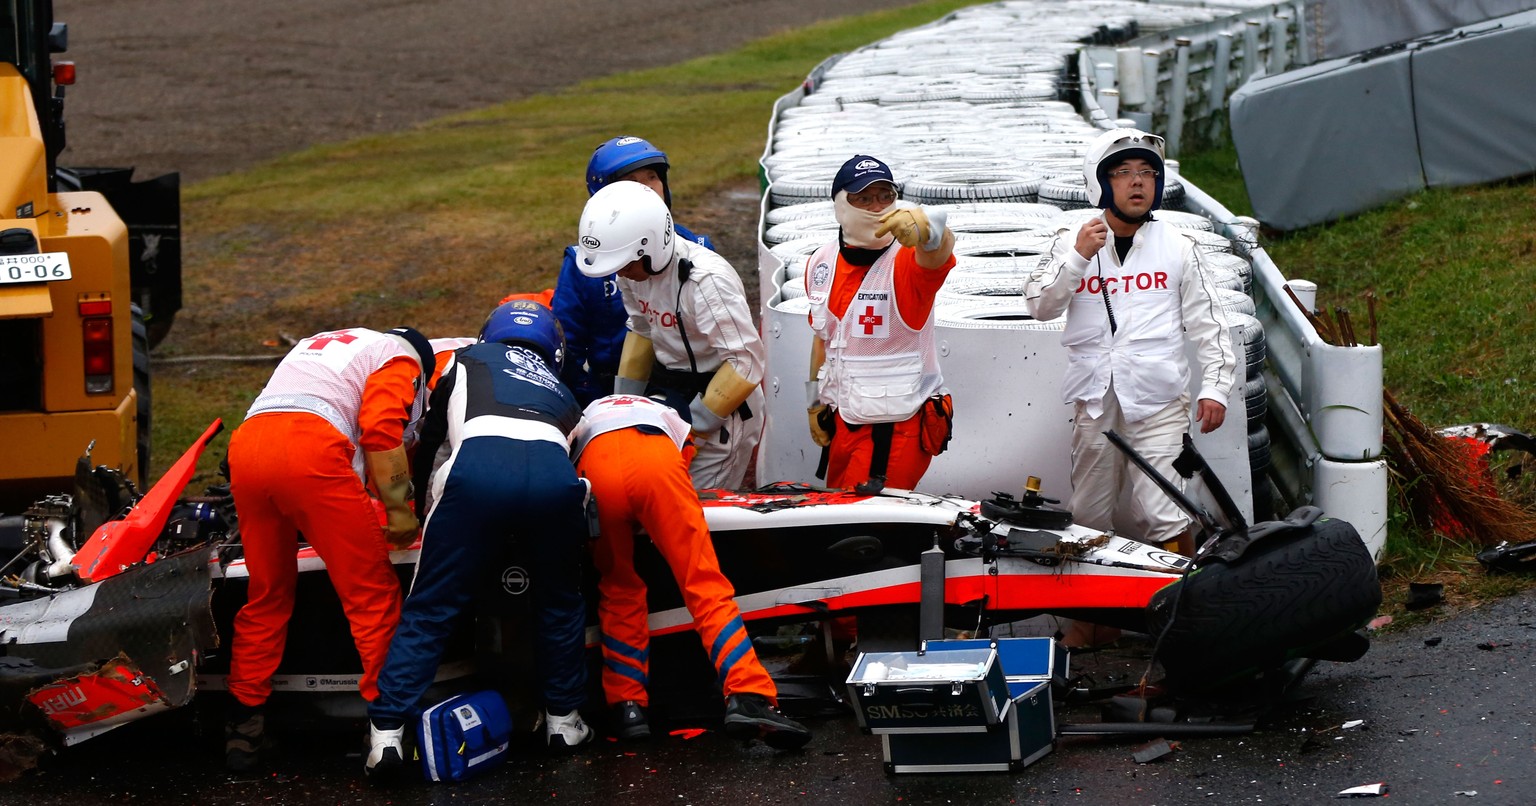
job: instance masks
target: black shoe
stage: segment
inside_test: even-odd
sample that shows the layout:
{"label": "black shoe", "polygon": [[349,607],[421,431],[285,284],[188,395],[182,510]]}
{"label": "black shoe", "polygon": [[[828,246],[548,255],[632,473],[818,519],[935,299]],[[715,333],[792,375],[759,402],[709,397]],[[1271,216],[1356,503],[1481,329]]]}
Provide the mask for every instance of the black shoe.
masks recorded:
{"label": "black shoe", "polygon": [[646,708],[633,700],[625,700],[610,707],[611,727],[615,737],[627,741],[647,740],[652,737]]}
{"label": "black shoe", "polygon": [[225,729],[225,768],[232,772],[251,772],[260,766],[263,747],[265,742],[264,708],[260,706],[252,707],[242,705],[237,702],[230,712]]}
{"label": "black shoe", "polygon": [[732,737],[746,742],[759,737],[772,748],[783,750],[797,749],[810,742],[811,734],[807,728],[779,712],[764,695],[752,693],[739,693],[727,696],[725,722],[725,732]]}

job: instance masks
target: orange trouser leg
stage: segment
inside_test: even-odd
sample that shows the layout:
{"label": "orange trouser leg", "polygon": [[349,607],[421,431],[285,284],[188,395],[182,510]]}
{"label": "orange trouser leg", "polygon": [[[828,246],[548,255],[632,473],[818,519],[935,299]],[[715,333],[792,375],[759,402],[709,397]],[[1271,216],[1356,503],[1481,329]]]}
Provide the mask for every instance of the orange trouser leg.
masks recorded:
{"label": "orange trouser leg", "polygon": [[235,615],[231,654],[231,666],[227,684],[232,696],[246,706],[263,704],[271,693],[271,679],[281,659],[294,602],[297,568],[297,537],[295,527],[285,518],[272,499],[275,474],[281,475],[283,454],[274,455],[268,448],[263,426],[279,415],[269,415],[243,423],[232,435],[228,452],[231,474],[231,489],[238,514],[244,557],[249,574],[247,603]]}
{"label": "orange trouser leg", "polygon": [[[299,531],[322,558],[347,618],[364,668],[359,690],[368,701],[377,696],[376,680],[399,616],[401,597],[398,579],[389,561],[387,544],[367,491],[351,467],[352,445],[320,418],[302,414],[262,415],[243,424],[230,444],[232,487],[239,512],[250,580],[250,598],[236,618],[230,685],[231,692],[246,705],[264,701],[271,691],[271,678],[281,661],[296,583],[295,530]],[[258,518],[252,531],[246,512],[248,498]]]}
{"label": "orange trouser leg", "polygon": [[[720,570],[704,517],[688,472],[675,445],[665,436],[644,434],[633,429],[624,429],[595,438],[583,454],[583,462],[602,463],[620,477],[629,523],[638,521],[669,565],[709,657],[719,673],[719,682],[726,695],[744,691],[776,698],[776,685],[758,660],[734,600],[734,588]],[[601,514],[605,493],[597,478],[593,480]],[[632,549],[623,556],[632,570]]]}
{"label": "orange trouser leg", "polygon": [[[869,479],[871,462],[873,455],[872,425],[864,425],[852,428],[840,420],[831,445],[828,460],[827,486],[836,489],[850,489]],[[922,450],[920,440],[921,412],[905,420],[895,423],[886,475],[886,487],[914,490],[931,463],[932,456]]]}
{"label": "orange trouser leg", "polygon": [[611,704],[632,700],[648,706],[649,636],[646,586],[635,570],[633,559],[635,518],[627,495],[625,459],[607,448],[609,434],[594,439],[583,452],[577,468],[579,474],[591,481],[598,506],[601,536],[592,545],[594,563],[599,575],[598,588],[600,596],[598,606],[603,661],[602,682],[606,701]]}

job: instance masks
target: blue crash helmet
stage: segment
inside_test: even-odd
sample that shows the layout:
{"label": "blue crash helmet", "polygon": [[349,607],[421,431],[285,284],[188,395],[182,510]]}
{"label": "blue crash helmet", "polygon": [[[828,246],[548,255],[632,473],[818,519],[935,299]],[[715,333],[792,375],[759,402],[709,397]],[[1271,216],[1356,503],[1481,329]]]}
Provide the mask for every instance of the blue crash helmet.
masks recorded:
{"label": "blue crash helmet", "polygon": [[605,141],[595,149],[586,170],[586,184],[590,195],[627,173],[645,167],[653,167],[661,179],[664,191],[663,198],[670,208],[670,188],[667,178],[669,162],[666,154],[644,139],[631,136],[621,136]]}
{"label": "blue crash helmet", "polygon": [[565,349],[565,339],[561,325],[551,309],[535,301],[523,299],[514,299],[500,305],[492,311],[483,324],[479,336],[481,342],[525,346],[541,356],[552,370],[558,373],[562,368]]}

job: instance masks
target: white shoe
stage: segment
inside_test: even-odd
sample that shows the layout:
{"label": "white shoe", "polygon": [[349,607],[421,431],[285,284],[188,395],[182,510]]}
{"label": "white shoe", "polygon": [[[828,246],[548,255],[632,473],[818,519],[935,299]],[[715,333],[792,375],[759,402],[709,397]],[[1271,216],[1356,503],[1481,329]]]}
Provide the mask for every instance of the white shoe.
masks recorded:
{"label": "white shoe", "polygon": [[573,710],[568,715],[558,716],[546,711],[544,716],[545,724],[545,733],[547,744],[551,749],[573,748],[591,741],[596,737],[593,730],[585,724],[578,711]]}
{"label": "white shoe", "polygon": [[388,730],[382,730],[369,721],[369,750],[365,763],[365,773],[370,776],[380,776],[387,775],[399,770],[404,765],[404,756],[403,743],[404,727]]}

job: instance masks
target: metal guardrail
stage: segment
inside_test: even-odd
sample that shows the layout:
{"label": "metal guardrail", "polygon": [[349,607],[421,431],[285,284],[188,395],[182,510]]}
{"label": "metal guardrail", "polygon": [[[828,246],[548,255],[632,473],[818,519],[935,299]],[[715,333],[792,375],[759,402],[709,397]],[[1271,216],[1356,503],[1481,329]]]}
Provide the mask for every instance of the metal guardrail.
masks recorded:
{"label": "metal guardrail", "polygon": [[1090,46],[1083,49],[1080,76],[1092,77],[1096,91],[1083,94],[1085,106],[1102,111],[1108,119],[1127,118],[1135,121],[1140,128],[1164,134],[1170,157],[1176,157],[1189,139],[1209,137],[1223,124],[1226,101],[1232,92],[1255,75],[1270,75],[1313,61],[1313,49],[1306,34],[1305,3],[1299,0],[1247,10],[1212,22],[1147,34],[1115,47]]}

